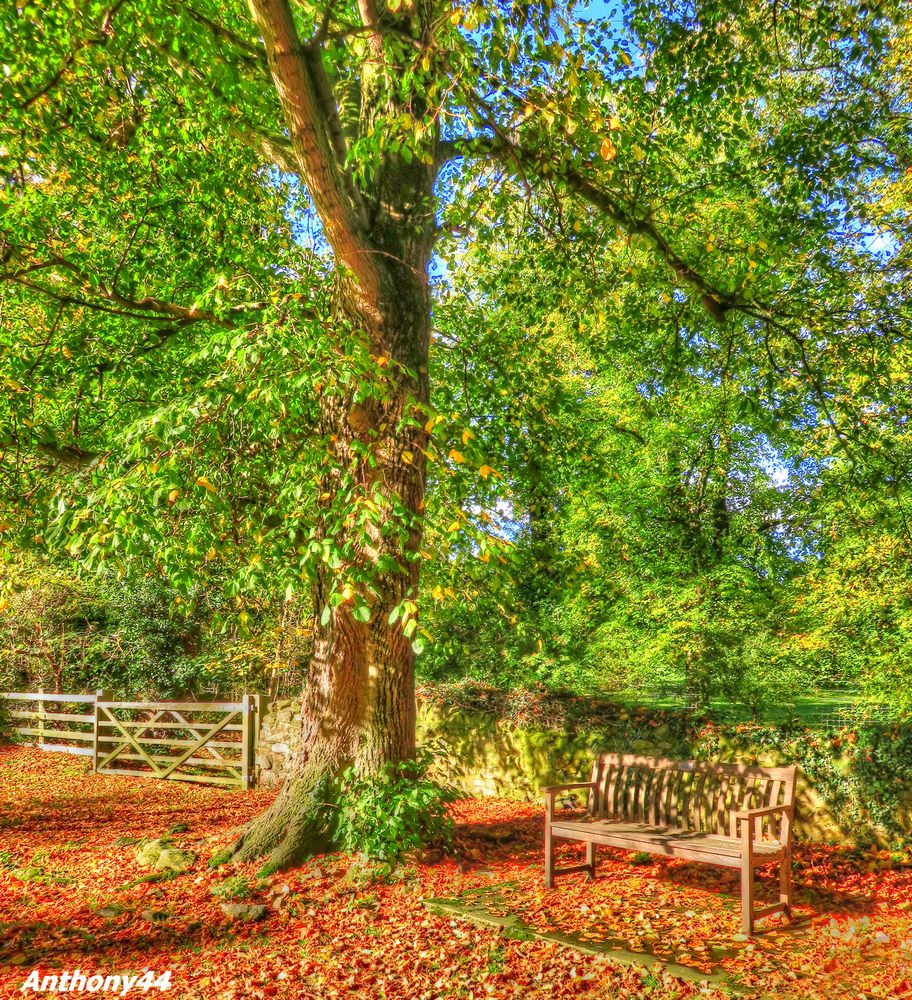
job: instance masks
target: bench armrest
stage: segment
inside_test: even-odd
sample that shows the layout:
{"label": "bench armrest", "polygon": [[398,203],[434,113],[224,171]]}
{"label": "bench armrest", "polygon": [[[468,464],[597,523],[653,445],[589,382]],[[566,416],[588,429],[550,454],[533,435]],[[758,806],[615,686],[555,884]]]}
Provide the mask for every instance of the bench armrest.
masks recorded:
{"label": "bench armrest", "polygon": [[541,790],[545,797],[546,829],[552,821],[554,813],[556,796],[559,792],[577,790],[588,789],[592,792],[596,790],[596,782],[577,782],[544,787]]}
{"label": "bench armrest", "polygon": [[791,812],[793,806],[784,804],[782,805],[764,807],[753,809],[744,809],[735,811],[735,816],[738,821],[749,820],[756,818],[775,814],[781,812]]}
{"label": "bench armrest", "polygon": [[776,815],[782,813],[782,819],[776,840],[781,847],[787,849],[791,841],[792,831],[792,821],[794,808],[792,804],[737,810],[734,814],[742,842],[742,857],[750,858],[752,854],[752,846],[754,839],[762,837],[763,818]]}
{"label": "bench armrest", "polygon": [[595,788],[596,782],[579,782],[550,786],[542,787],[541,792],[547,796],[552,796],[561,791],[572,790],[576,790],[586,788]]}

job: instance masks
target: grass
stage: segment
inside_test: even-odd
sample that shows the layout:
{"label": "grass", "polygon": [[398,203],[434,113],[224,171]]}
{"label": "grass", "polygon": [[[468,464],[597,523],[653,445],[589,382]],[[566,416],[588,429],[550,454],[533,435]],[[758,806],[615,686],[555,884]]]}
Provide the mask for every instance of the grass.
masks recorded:
{"label": "grass", "polygon": [[[765,707],[760,713],[756,721],[775,724],[796,722],[812,728],[835,729],[849,724],[860,715],[880,713],[881,706],[867,700],[856,692],[840,690],[821,690],[798,696],[789,704]],[[631,708],[646,705],[651,708],[681,711],[688,709],[688,703],[681,689],[666,689],[651,693],[636,691],[623,692],[614,696],[619,703]],[[712,702],[711,711],[720,719],[734,723],[755,721],[748,710],[742,706],[719,699]]]}

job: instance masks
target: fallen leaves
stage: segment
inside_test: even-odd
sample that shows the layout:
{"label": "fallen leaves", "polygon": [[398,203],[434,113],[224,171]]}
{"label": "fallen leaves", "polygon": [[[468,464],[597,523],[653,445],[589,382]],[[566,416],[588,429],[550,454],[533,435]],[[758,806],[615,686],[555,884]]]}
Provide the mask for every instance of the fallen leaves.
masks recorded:
{"label": "fallen leaves", "polygon": [[[796,854],[797,918],[794,927],[777,918],[751,940],[739,940],[737,872],[656,859],[649,865],[631,866],[624,854],[605,851],[594,884],[572,875],[548,891],[542,885],[540,804],[484,799],[454,803],[457,837],[454,853],[429,852],[412,860],[394,883],[372,878],[357,859],[332,854],[266,879],[258,879],[256,863],[209,870],[205,861],[272,798],[269,792],[225,792],[218,789],[93,775],[84,762],[23,748],[0,748],[0,999],[16,998],[30,969],[113,972],[172,969],[175,996],[183,1000],[262,997],[474,998],[551,997],[681,998],[724,995],[714,985],[684,982],[657,964],[651,971],[545,941],[513,939],[497,929],[427,912],[422,901],[430,897],[467,899],[536,930],[658,957],[702,971],[719,970],[748,995],[806,999],[912,997],[912,873],[876,857],[857,858],[842,849],[804,846]],[[177,849],[198,855],[191,869],[160,881],[135,859],[136,839],[167,836]],[[760,874],[758,895],[775,890],[775,872]],[[573,862],[577,846],[561,846],[561,863]]]}

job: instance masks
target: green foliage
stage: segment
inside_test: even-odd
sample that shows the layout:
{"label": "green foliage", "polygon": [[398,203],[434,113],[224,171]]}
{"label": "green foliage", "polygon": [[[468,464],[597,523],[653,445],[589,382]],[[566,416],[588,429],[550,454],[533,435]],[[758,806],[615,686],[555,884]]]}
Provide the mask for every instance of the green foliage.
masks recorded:
{"label": "green foliage", "polygon": [[225,597],[217,589],[196,587],[189,601],[158,575],[128,576],[119,580],[107,573],[92,577],[78,574],[69,563],[57,564],[31,556],[7,561],[0,569],[0,690],[32,690],[38,687],[84,693],[103,688],[120,697],[154,698],[197,697],[251,690],[276,691],[283,682],[300,688],[300,662],[306,657],[308,633],[298,609],[283,602],[251,604],[244,622],[224,622]]}
{"label": "green foliage", "polygon": [[426,750],[420,750],[414,760],[396,765],[384,764],[376,778],[365,778],[351,768],[343,774],[338,804],[337,836],[340,845],[344,850],[363,852],[368,858],[387,864],[396,862],[407,852],[429,844],[447,844],[452,836],[452,822],[446,805],[457,797],[457,793],[443,786],[429,776],[435,760]]}
{"label": "green foliage", "polygon": [[697,736],[701,756],[712,759],[723,750],[738,747],[749,752],[767,754],[772,751],[782,760],[797,763],[836,815],[841,827],[860,846],[886,840],[892,844],[912,844],[904,812],[912,779],[912,728],[907,724],[868,721],[830,733],[809,730],[798,725],[784,726],[740,725],[736,727],[704,727]]}
{"label": "green foliage", "polygon": [[211,890],[213,895],[220,899],[227,900],[237,900],[249,898],[253,890],[253,887],[248,879],[243,876],[232,876],[213,886]]}

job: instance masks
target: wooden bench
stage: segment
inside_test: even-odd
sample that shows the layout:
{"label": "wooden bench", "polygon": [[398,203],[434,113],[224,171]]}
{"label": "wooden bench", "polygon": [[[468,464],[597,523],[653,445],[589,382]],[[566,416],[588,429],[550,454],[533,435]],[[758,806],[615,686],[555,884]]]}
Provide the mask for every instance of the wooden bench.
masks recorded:
{"label": "wooden bench", "polygon": [[[791,915],[791,852],[796,768],[749,766],[668,760],[629,755],[601,754],[595,758],[590,781],[545,788],[545,884],[551,888],[555,876],[584,871],[591,880],[596,875],[596,849],[598,845],[680,858],[741,869],[742,931],[753,934],[755,921],[779,911]],[[757,910],[754,906],[754,869],[778,860],[780,867],[779,903]],[[586,863],[561,869],[554,868],[554,840],[558,838],[586,843]],[[554,811],[559,792],[588,790],[588,805],[586,818],[563,818]]]}

